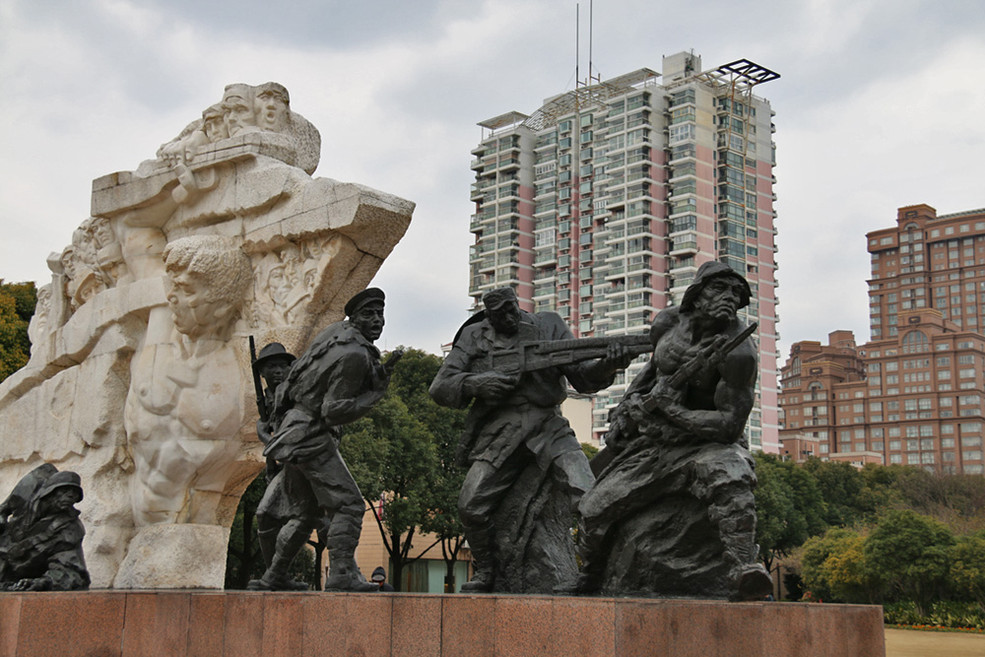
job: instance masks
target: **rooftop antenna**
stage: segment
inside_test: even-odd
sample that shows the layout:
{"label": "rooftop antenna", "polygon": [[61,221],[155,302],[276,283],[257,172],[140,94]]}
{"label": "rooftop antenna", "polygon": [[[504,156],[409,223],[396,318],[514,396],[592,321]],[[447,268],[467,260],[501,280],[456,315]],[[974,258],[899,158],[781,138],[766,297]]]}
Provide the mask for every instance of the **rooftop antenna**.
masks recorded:
{"label": "rooftop antenna", "polygon": [[592,57],[593,35],[593,0],[589,0],[589,44],[588,65],[589,69],[588,72],[588,83],[591,84],[593,80],[592,71],[592,63],[593,65]]}
{"label": "rooftop antenna", "polygon": [[575,79],[576,89],[581,82],[579,77],[580,73],[580,3],[576,3],[576,81]]}

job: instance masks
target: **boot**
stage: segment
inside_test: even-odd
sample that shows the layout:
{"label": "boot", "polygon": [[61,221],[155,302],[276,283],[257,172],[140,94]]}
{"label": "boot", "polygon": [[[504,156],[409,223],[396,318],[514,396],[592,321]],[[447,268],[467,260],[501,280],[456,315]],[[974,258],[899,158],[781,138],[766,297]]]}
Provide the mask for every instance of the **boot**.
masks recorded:
{"label": "boot", "polygon": [[467,531],[466,535],[473,557],[475,571],[471,580],[462,585],[460,591],[464,593],[485,593],[494,591],[496,565],[492,556],[490,533],[488,529]]}
{"label": "boot", "polygon": [[338,550],[330,551],[330,571],[329,576],[324,585],[324,590],[329,591],[368,592],[379,590],[379,585],[366,581],[359,570],[351,553],[340,555]]}
{"label": "boot", "polygon": [[772,592],[773,583],[771,578],[763,565],[757,561],[758,547],[753,541],[752,535],[732,535],[726,544],[724,561],[730,565],[729,576],[729,601],[761,601]]}
{"label": "boot", "polygon": [[729,600],[734,601],[761,601],[771,593],[773,588],[773,583],[763,564],[753,563],[742,566],[737,566],[730,570],[730,587]]}
{"label": "boot", "polygon": [[324,585],[324,590],[359,592],[379,591],[379,586],[366,581],[354,560],[354,555],[361,529],[361,518],[340,511],[335,514],[329,527],[326,539],[326,545],[329,555],[329,576]]}
{"label": "boot", "polygon": [[[299,550],[303,547],[307,540],[309,528],[299,520],[294,519],[287,522],[277,533],[274,553],[264,574],[260,579],[250,581],[247,586],[248,590],[261,591],[295,590],[308,590],[308,585],[289,578],[287,574],[291,563]],[[261,537],[261,550],[263,550],[263,541]]]}
{"label": "boot", "polygon": [[597,574],[584,571],[578,574],[573,581],[566,582],[554,587],[553,592],[556,595],[569,596],[588,596],[596,594],[601,590],[601,577]]}

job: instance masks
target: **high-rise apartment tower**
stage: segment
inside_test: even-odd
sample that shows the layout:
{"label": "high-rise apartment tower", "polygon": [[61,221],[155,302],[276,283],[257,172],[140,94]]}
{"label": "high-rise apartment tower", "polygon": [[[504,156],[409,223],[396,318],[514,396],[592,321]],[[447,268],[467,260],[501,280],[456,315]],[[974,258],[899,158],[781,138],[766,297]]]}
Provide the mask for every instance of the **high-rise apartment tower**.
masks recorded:
{"label": "high-rise apartment tower", "polygon": [[[663,75],[646,68],[604,81],[594,80],[551,98],[530,115],[513,111],[481,122],[482,141],[472,152],[476,178],[470,196],[477,206],[469,227],[476,237],[470,253],[470,292],[476,310],[485,291],[507,285],[515,287],[524,310],[559,312],[578,337],[642,333],[657,310],[678,303],[701,263],[718,258],[748,279],[754,295],[742,318],[759,323],[760,370],[755,405],[746,429],[751,447],[778,450],[775,264],[773,113],[767,100],[753,94],[754,87],[780,76],[746,59],[703,72],[699,55],[681,53],[663,58]],[[594,421],[596,435],[606,430],[607,410],[621,399],[627,384],[646,360],[642,358],[596,399]]]}

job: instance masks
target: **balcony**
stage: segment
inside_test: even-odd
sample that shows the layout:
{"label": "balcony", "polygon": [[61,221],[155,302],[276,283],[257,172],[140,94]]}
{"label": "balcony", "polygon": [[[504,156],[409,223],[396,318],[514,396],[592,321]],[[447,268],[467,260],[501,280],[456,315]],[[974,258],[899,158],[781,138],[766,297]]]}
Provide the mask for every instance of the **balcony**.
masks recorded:
{"label": "balcony", "polygon": [[698,251],[698,245],[696,239],[690,238],[676,238],[672,241],[669,255],[673,257],[682,257],[696,254]]}
{"label": "balcony", "polygon": [[557,263],[557,256],[553,244],[549,249],[536,252],[534,262],[533,264],[538,267],[543,267],[548,265]]}

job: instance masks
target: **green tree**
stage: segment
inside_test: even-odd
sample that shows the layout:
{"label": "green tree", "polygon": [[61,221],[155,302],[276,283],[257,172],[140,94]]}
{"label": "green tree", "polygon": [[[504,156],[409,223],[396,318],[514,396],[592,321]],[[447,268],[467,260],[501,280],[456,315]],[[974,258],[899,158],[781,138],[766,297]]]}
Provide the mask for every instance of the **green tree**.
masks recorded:
{"label": "green tree", "polygon": [[5,283],[0,278],[0,382],[28,362],[30,351],[30,342],[27,331],[29,322],[34,312],[37,300],[37,291],[33,282],[17,283]]}
{"label": "green tree", "polygon": [[400,591],[404,566],[414,561],[409,556],[414,537],[425,518],[428,483],[433,477],[436,464],[435,447],[426,428],[413,417],[402,400],[388,393],[367,416],[345,427],[340,448],[364,497],[372,509],[391,562],[391,583]]}
{"label": "green tree", "polygon": [[937,471],[931,472],[916,468],[906,468],[899,471],[894,482],[894,487],[898,493],[903,505],[920,513],[951,523],[985,520],[985,477],[971,475],[947,474]]}
{"label": "green tree", "polygon": [[581,449],[585,455],[588,460],[590,461],[598,454],[600,449],[589,443],[580,443]]}
{"label": "green tree", "polygon": [[460,438],[465,428],[467,412],[462,409],[453,409],[441,406],[432,400],[428,390],[442,363],[442,358],[416,349],[408,349],[391,381],[392,390],[403,399],[411,412],[427,429],[435,447],[436,463],[424,503],[427,510],[420,530],[437,535],[446,567],[445,592],[455,592],[455,565],[464,540],[464,529],[459,519],[457,503],[466,472],[465,468],[458,462],[457,455]]}
{"label": "green tree", "polygon": [[950,578],[952,586],[957,593],[976,601],[985,614],[985,531],[981,531],[975,534],[959,537],[951,550],[950,557]]}
{"label": "green tree", "polygon": [[842,528],[832,528],[823,535],[809,539],[804,545],[801,562],[803,583],[813,599],[825,599],[844,602],[873,602],[878,599],[883,587],[883,582],[870,566],[864,551],[865,538],[857,532]]}
{"label": "green tree", "polygon": [[874,575],[885,581],[903,598],[914,601],[920,615],[925,615],[934,600],[940,598],[948,577],[948,558],[955,538],[946,526],[932,519],[909,510],[891,510],[883,516],[865,542],[864,550],[866,559]]}
{"label": "green tree", "polygon": [[865,538],[857,534],[848,534],[837,545],[837,549],[831,552],[823,565],[827,582],[834,598],[853,603],[876,603],[880,597],[885,584],[877,571],[871,567],[864,552]]}
{"label": "green tree", "polygon": [[438,538],[427,550],[440,542],[448,571],[446,582],[453,577],[455,561],[463,540],[457,509],[457,497],[465,471],[455,463],[455,450],[464,425],[464,411],[440,407],[430,399],[428,388],[441,363],[440,357],[415,349],[408,349],[396,367],[385,397],[366,418],[347,426],[344,430],[342,452],[367,502],[376,510],[375,516],[391,561],[391,582],[398,590],[401,586],[404,566],[421,557],[408,558],[415,536],[421,532],[433,532]]}
{"label": "green tree", "polygon": [[803,466],[806,471],[812,475],[826,504],[825,522],[831,526],[850,526],[864,519],[868,510],[858,508],[857,503],[865,486],[865,482],[860,472],[849,463],[809,459]]}
{"label": "green tree", "polygon": [[811,474],[803,468],[792,463],[781,461],[777,457],[763,453],[755,453],[758,484],[754,492],[757,512],[757,542],[760,547],[760,556],[767,569],[771,570],[776,558],[789,556],[792,550],[800,546],[809,536],[816,535],[827,528],[824,520],[826,505]]}
{"label": "green tree", "polygon": [[465,474],[465,468],[459,465],[456,460],[458,440],[457,434],[453,439],[439,438],[436,444],[438,462],[428,497],[428,513],[422,524],[422,530],[436,535],[439,539],[446,570],[444,581],[446,593],[454,593],[456,589],[455,570],[459,552],[464,542],[464,529],[459,518],[457,504]]}

